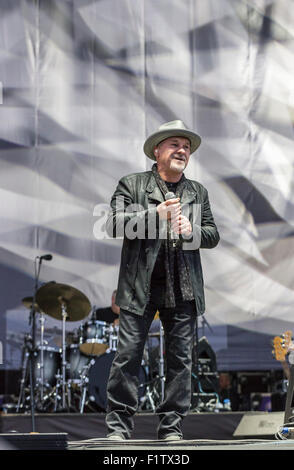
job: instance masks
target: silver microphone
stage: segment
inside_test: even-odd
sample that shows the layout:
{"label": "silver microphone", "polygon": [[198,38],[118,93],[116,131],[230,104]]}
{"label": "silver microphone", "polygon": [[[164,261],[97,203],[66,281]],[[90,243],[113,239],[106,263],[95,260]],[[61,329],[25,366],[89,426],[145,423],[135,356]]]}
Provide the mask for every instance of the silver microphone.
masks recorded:
{"label": "silver microphone", "polygon": [[171,192],[167,192],[165,195],[165,200],[174,199],[176,198],[176,196],[173,192],[169,191]]}
{"label": "silver microphone", "polygon": [[[171,199],[175,199],[178,197],[171,191],[170,191],[165,194],[165,199],[166,201]],[[174,248],[176,245],[176,241],[177,240],[174,240],[178,238],[178,234],[177,236],[171,229],[171,238],[174,239],[173,244]]]}

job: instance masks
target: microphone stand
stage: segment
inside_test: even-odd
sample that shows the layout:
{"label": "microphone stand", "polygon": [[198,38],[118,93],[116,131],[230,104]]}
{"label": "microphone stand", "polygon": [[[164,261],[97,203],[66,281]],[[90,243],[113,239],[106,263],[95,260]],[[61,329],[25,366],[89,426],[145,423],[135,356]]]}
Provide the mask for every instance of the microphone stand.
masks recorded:
{"label": "microphone stand", "polygon": [[[30,318],[29,323],[31,326],[31,343],[29,353],[29,365],[30,387],[30,406],[31,412],[32,432],[35,432],[35,390],[36,386],[35,367],[35,362],[36,340],[36,311],[35,307],[36,303],[36,296],[39,285],[39,280],[40,272],[41,268],[42,258],[36,257],[34,262],[35,268],[35,279],[34,292],[33,299],[30,312]],[[36,265],[37,259],[39,260],[38,267]]]}

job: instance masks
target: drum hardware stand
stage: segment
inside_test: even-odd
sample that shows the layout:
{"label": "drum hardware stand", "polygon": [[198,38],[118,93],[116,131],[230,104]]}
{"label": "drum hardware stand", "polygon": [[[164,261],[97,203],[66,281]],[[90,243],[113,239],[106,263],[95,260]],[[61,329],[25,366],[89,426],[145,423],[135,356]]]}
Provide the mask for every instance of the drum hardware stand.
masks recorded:
{"label": "drum hardware stand", "polygon": [[44,393],[44,328],[45,320],[44,315],[42,312],[40,315],[40,322],[41,326],[40,331],[41,329],[40,340],[41,355],[40,364],[40,373],[41,371],[40,377],[40,393],[41,403],[43,403]]}
{"label": "drum hardware stand", "polygon": [[66,353],[65,332],[65,324],[67,315],[65,303],[60,299],[62,303],[61,302],[62,314],[62,406],[65,410],[66,405],[65,404],[65,391],[66,371]]}
{"label": "drum hardware stand", "polygon": [[[61,295],[58,299],[61,306],[62,324],[62,357],[61,376],[59,372],[56,376],[57,380],[56,387],[55,410],[57,410],[57,403],[60,398],[59,393],[58,395],[58,390],[61,385],[61,393],[62,409],[66,411],[66,408],[70,407],[70,400],[68,388],[66,390],[66,368],[67,364],[66,357],[66,342],[65,325],[67,317],[67,311],[66,304]],[[67,397],[67,404],[66,401],[66,395]]]}
{"label": "drum hardware stand", "polygon": [[[55,398],[54,412],[57,412],[58,408],[58,404],[61,400],[62,405],[61,406],[62,411],[68,410],[71,406],[71,396],[69,388],[70,384],[66,382],[66,370],[67,366],[66,355],[66,343],[65,324],[67,316],[67,310],[66,305],[62,297],[58,297],[58,300],[61,306],[62,324],[62,348],[61,355],[62,353],[61,368],[61,372],[59,369],[56,375]],[[61,387],[61,396],[59,390]]]}
{"label": "drum hardware stand", "polygon": [[80,413],[82,414],[84,410],[86,395],[88,389],[89,377],[88,378],[90,368],[95,364],[95,359],[91,359],[89,363],[84,367],[82,372],[81,375],[81,380],[79,385],[81,390],[80,405]]}
{"label": "drum hardware stand", "polygon": [[116,350],[117,346],[118,336],[116,328],[112,325],[111,324],[109,328],[107,328],[107,333],[109,333],[109,347],[106,352],[110,352]]}
{"label": "drum hardware stand", "polygon": [[[163,402],[164,398],[165,384],[164,361],[164,331],[161,320],[160,322],[159,331],[160,346],[159,361],[159,373],[150,381],[141,385],[141,386],[146,385],[146,391],[144,397],[141,398],[140,409],[141,411],[145,405],[148,401],[153,412],[156,412],[156,407],[159,402]],[[157,387],[158,382],[160,385],[160,392],[158,392]],[[149,361],[149,354],[148,356],[148,363]]]}
{"label": "drum hardware stand", "polygon": [[[68,380],[66,384],[67,386],[67,391],[68,409],[70,410],[74,410],[75,412],[77,411],[77,407],[73,404],[72,399],[72,393],[73,393],[74,397],[76,394],[76,392],[73,392],[72,391],[72,381],[70,380]],[[81,386],[80,382],[78,385],[81,387]],[[81,397],[80,400],[81,402]]]}
{"label": "drum hardware stand", "polygon": [[[155,412],[156,406],[155,408],[155,403],[153,397],[153,396],[155,389],[154,387],[150,387],[150,385],[153,385],[156,379],[151,380],[153,381],[144,382],[144,383],[139,385],[139,388],[145,386],[146,386],[146,390],[144,395],[140,400],[139,411],[142,411],[144,406],[148,402],[150,405],[152,411]],[[150,365],[149,348],[148,341],[146,344],[145,353],[146,357],[143,360],[141,365],[146,367],[145,368],[145,373],[147,370],[147,377],[151,378],[150,371]]]}
{"label": "drum hardware stand", "polygon": [[[56,384],[54,394],[55,395],[54,402],[54,407],[53,411],[56,412],[61,411],[67,411],[70,409],[71,405],[71,399],[70,384],[64,382],[63,377],[63,369],[60,374],[60,370],[59,370],[55,377],[56,377]],[[59,410],[59,404],[61,400],[61,407]],[[67,397],[67,405],[66,402],[66,398],[64,397]],[[61,392],[60,394],[60,390],[61,388]]]}
{"label": "drum hardware stand", "polygon": [[58,407],[58,402],[61,398],[60,394],[59,396],[59,391],[61,379],[60,371],[58,371],[57,375],[56,373],[56,378],[55,395],[55,399],[54,412],[56,412]]}
{"label": "drum hardware stand", "polygon": [[16,408],[17,414],[20,410],[21,406],[23,407],[24,406],[25,396],[25,388],[27,376],[28,362],[30,354],[29,351],[31,347],[31,344],[29,345],[31,342],[31,338],[29,335],[25,335],[22,358],[22,374],[20,384],[20,390],[18,399],[17,410]]}
{"label": "drum hardware stand", "polygon": [[149,385],[157,381],[156,380],[155,378],[153,381],[146,384],[142,384],[141,386],[146,385],[146,391],[144,395],[145,396],[141,398],[140,405],[140,410],[142,410],[147,401],[148,402],[149,402],[152,412],[154,412],[156,411],[156,407],[154,399],[154,395],[158,393],[157,392],[154,386],[151,389]]}

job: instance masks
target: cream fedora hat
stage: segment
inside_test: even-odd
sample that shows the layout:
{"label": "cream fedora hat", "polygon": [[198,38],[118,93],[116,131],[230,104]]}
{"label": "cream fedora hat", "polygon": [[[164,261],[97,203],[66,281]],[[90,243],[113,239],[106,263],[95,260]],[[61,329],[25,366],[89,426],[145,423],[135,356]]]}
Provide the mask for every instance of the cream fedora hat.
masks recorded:
{"label": "cream fedora hat", "polygon": [[185,137],[190,140],[191,146],[191,153],[195,152],[195,151],[199,146],[201,142],[201,137],[194,132],[188,129],[184,123],[180,120],[175,120],[162,124],[157,131],[149,136],[146,140],[143,148],[146,155],[151,159],[157,161],[153,153],[155,147],[161,142],[166,139],[170,137]]}

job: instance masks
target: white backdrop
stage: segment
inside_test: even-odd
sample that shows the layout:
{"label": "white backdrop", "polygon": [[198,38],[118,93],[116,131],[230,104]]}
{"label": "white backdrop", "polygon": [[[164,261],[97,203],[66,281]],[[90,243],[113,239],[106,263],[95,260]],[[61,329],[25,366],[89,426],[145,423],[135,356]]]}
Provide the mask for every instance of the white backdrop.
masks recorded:
{"label": "white backdrop", "polygon": [[[164,122],[180,118],[202,136],[202,145],[191,159],[186,175],[201,182],[208,188],[213,211],[222,240],[214,251],[202,251],[207,307],[205,318],[209,325],[199,323],[217,353],[219,367],[223,369],[266,369],[278,366],[271,356],[271,337],[293,327],[294,283],[293,228],[294,221],[293,192],[293,124],[294,114],[293,55],[294,13],[291,0],[141,0],[2,0],[0,7],[0,78],[3,88],[3,103],[0,107],[0,219],[0,262],[1,284],[0,309],[1,343],[5,344],[2,368],[18,368],[24,332],[28,329],[28,310],[22,305],[22,298],[34,294],[34,258],[48,252],[53,255],[52,261],[43,263],[40,282],[55,280],[80,289],[89,299],[92,306],[108,306],[117,281],[120,256],[120,241],[98,240],[93,236],[96,204],[108,204],[119,178],[127,173],[149,169],[152,163],[144,155],[142,149],[146,136]],[[61,323],[48,317],[46,323],[48,338],[60,331]]]}

